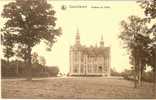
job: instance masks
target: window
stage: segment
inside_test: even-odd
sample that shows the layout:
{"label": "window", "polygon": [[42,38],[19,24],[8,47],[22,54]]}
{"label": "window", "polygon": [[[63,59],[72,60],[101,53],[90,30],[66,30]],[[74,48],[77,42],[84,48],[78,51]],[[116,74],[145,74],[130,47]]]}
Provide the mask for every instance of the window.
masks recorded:
{"label": "window", "polygon": [[83,67],[85,66],[81,65],[81,73],[85,72],[84,71]]}
{"label": "window", "polygon": [[84,59],[82,55],[81,60],[82,63]]}
{"label": "window", "polygon": [[88,68],[88,72],[91,72],[91,66],[89,64]]}
{"label": "window", "polygon": [[74,54],[74,61],[76,61],[77,63],[79,56],[78,58],[78,53],[76,51]]}
{"label": "window", "polygon": [[107,69],[107,66],[104,66],[104,70],[106,73]]}
{"label": "window", "polygon": [[102,70],[102,66],[99,66],[98,68],[98,72],[100,72],[101,74]]}
{"label": "window", "polygon": [[97,69],[95,63],[93,67],[93,72],[97,72]]}
{"label": "window", "polygon": [[74,66],[74,73],[77,73],[78,71],[78,70],[77,66]]}

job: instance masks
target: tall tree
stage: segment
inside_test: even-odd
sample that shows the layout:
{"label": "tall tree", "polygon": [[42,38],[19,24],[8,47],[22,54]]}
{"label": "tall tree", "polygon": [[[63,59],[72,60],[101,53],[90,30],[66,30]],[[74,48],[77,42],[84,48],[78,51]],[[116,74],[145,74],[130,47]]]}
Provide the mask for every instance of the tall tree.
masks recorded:
{"label": "tall tree", "polygon": [[140,5],[144,10],[145,16],[150,19],[153,25],[152,26],[149,30],[149,32],[151,36],[152,43],[151,44],[151,62],[150,66],[151,65],[153,69],[153,74],[154,72],[153,77],[153,83],[154,83],[153,87],[154,85],[153,90],[155,96],[156,92],[156,21],[155,23],[156,19],[156,0],[139,0]]}
{"label": "tall tree", "polygon": [[35,45],[40,43],[42,41],[46,43],[49,48],[51,48],[52,44],[57,41],[57,37],[61,35],[61,28],[57,28],[56,25],[56,21],[55,12],[50,4],[45,0],[15,0],[15,2],[11,2],[5,5],[2,14],[3,18],[6,18],[7,20],[4,27],[5,31],[9,31],[9,34],[13,35],[13,37],[15,37],[10,39],[15,41],[11,44],[21,45],[21,44],[25,46],[25,52],[26,57],[25,59],[27,63],[28,72],[27,75],[27,79],[30,80],[32,79],[31,70],[32,70],[31,63],[31,59],[32,59],[31,55],[32,49]]}
{"label": "tall tree", "polygon": [[129,51],[130,57],[132,61],[131,61],[134,67],[135,75],[134,74],[135,80],[134,84],[135,88],[137,87],[137,83],[140,82],[141,78],[141,70],[143,70],[145,66],[146,63],[143,62],[148,62],[148,59],[147,59],[149,55],[147,51],[148,43],[149,45],[150,41],[148,33],[148,27],[146,25],[148,20],[147,19],[143,19],[139,17],[135,16],[131,16],[127,18],[129,19],[125,21],[124,19],[121,23],[122,30],[121,33],[119,37],[122,41],[123,39],[124,47]]}

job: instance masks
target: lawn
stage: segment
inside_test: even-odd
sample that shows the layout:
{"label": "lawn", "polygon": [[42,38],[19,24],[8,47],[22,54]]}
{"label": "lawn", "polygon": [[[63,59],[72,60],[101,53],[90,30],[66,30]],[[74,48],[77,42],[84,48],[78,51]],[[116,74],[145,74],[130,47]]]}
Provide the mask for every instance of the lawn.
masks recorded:
{"label": "lawn", "polygon": [[2,92],[2,98],[8,98],[19,99],[23,98],[26,99],[30,98],[32,99],[36,98],[41,99],[56,99],[56,98],[60,99],[64,98],[73,99],[85,98],[89,99],[91,98],[95,99],[100,98],[121,98],[119,99],[126,98],[141,98],[139,99],[153,98],[152,95],[152,84],[150,83],[145,83],[144,82],[143,87],[136,89],[133,88],[133,82],[129,81],[119,78],[113,78],[93,77],[67,77],[63,78],[59,77],[56,77],[52,78],[45,78],[35,79],[31,81],[27,81],[24,79],[2,79],[1,83],[2,89],[1,94]]}

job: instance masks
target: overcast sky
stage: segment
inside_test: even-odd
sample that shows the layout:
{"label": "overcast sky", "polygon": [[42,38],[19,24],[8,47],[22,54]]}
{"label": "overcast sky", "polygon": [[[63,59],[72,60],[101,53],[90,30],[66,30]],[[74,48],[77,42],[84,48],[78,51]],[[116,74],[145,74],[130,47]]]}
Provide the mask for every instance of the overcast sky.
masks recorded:
{"label": "overcast sky", "polygon": [[[56,12],[57,22],[57,26],[63,27],[62,28],[63,33],[59,39],[58,40],[54,45],[51,52],[46,51],[45,46],[43,43],[37,46],[33,49],[33,52],[37,52],[40,55],[45,57],[48,66],[53,66],[55,65],[59,67],[61,71],[67,73],[69,70],[69,50],[70,46],[74,44],[75,40],[75,36],[78,27],[80,34],[81,44],[84,45],[90,46],[91,45],[99,45],[100,40],[102,33],[103,35],[104,41],[106,46],[110,46],[111,48],[111,67],[116,69],[118,71],[122,71],[126,68],[130,68],[128,57],[126,50],[123,49],[120,40],[119,41],[118,36],[120,33],[120,24],[121,20],[126,19],[127,19],[128,16],[132,15],[143,16],[143,11],[135,1],[124,1],[120,0],[122,1],[89,1],[91,2],[85,1],[75,1],[77,2],[71,1],[49,1],[53,6]],[[3,5],[7,3],[6,1],[0,1],[0,11],[2,11],[2,9]],[[85,8],[71,8],[74,6],[79,6],[79,5],[84,6],[88,6]],[[3,22],[4,22],[2,18],[0,18],[1,23],[0,24],[2,28]],[[66,8],[67,9],[63,10],[61,8],[63,4]],[[96,7],[104,7],[102,8],[94,8]]]}

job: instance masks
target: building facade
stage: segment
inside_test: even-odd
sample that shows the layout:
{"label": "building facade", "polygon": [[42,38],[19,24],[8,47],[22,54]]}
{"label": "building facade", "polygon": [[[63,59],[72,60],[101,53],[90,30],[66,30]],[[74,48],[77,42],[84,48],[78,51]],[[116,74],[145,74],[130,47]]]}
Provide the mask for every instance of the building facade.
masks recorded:
{"label": "building facade", "polygon": [[81,45],[80,40],[80,36],[78,31],[77,31],[75,40],[75,44],[74,45],[70,47],[70,71],[69,75],[74,76],[110,76],[110,47],[105,47],[104,44],[103,37],[101,37],[100,46],[92,46],[88,47]]}

